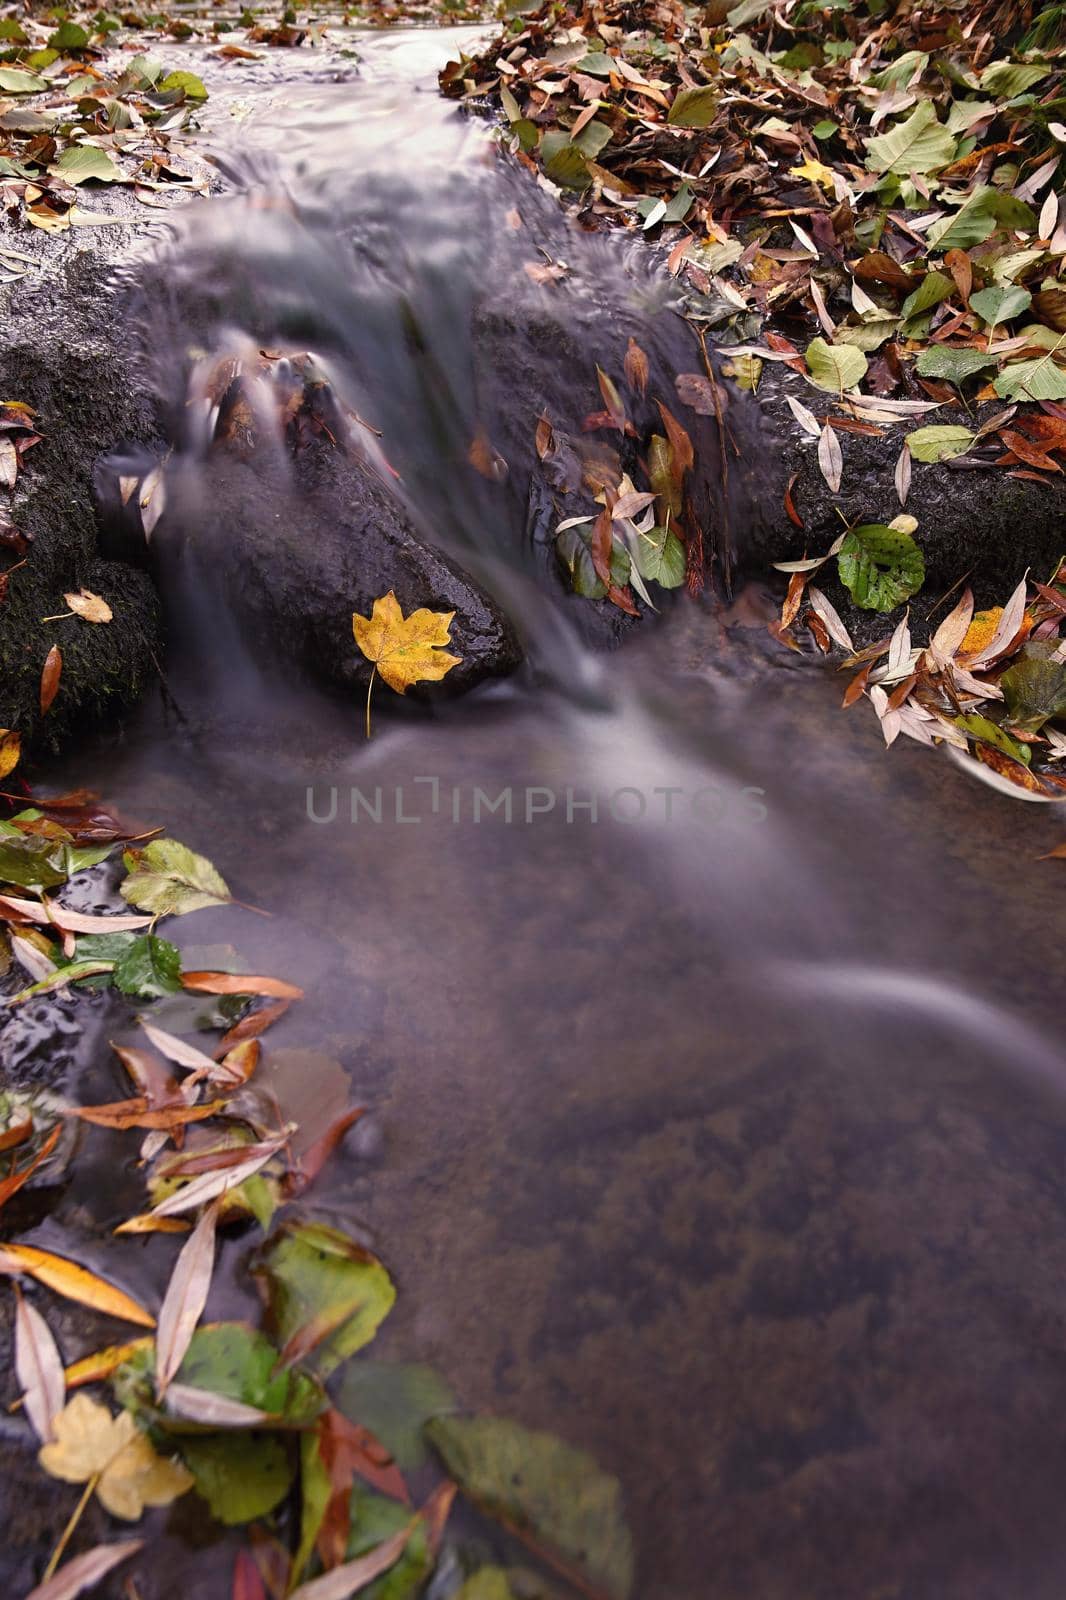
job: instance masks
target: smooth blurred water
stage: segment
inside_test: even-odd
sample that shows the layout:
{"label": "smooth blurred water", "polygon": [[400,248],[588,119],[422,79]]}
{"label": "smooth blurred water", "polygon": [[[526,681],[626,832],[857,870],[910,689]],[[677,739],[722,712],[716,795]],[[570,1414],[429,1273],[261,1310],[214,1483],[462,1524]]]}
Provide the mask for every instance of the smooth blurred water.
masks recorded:
{"label": "smooth blurred water", "polygon": [[[1062,837],[1053,809],[1012,805],[918,746],[885,751],[867,707],[841,713],[837,678],[766,645],[757,589],[728,606],[683,602],[609,655],[588,649],[574,602],[553,586],[523,536],[523,496],[471,473],[464,458],[475,428],[534,426],[542,406],[595,410],[595,359],[618,369],[624,349],[604,308],[623,306],[662,358],[684,337],[642,244],[566,230],[551,199],[494,157],[486,131],[437,98],[433,73],[455,42],[446,35],[400,33],[364,42],[358,79],[285,88],[212,131],[235,193],[189,213],[165,259],[170,298],[153,303],[158,368],[171,385],[178,455],[201,448],[184,407],[188,349],[312,348],[338,390],[375,428],[413,517],[490,587],[523,631],[530,662],[514,679],[432,713],[396,714],[383,695],[369,745],[360,713],[280,672],[264,676],[226,631],[209,580],[180,591],[172,676],[185,720],[150,701],[120,738],[79,753],[68,775],[212,856],[239,896],[274,913],[201,912],[166,931],[194,945],[234,940],[251,965],[307,987],[266,1048],[308,1051],[309,1094],[332,1058],[374,1114],[313,1198],[328,1214],[369,1229],[400,1287],[380,1353],[436,1365],[467,1403],[563,1434],[621,1476],[639,1549],[639,1600],[891,1600],[1059,1600],[1066,1576],[1062,1491],[1066,1478],[1066,1219],[1059,864],[1035,860]],[[471,342],[471,326],[509,304],[526,316],[538,296],[579,333],[590,360],[582,371],[550,344],[503,362],[498,339]],[[105,1226],[123,1206],[88,1167],[64,1206]],[[539,240],[571,264],[571,283],[537,289],[523,269]],[[350,791],[382,787],[382,822],[349,820]],[[474,793],[510,789],[514,811],[474,816]],[[208,1585],[211,1549],[186,1558]],[[123,1246],[151,1282],[153,1256]],[[528,391],[499,398],[521,370]],[[225,1258],[237,1281],[243,1242]]]}

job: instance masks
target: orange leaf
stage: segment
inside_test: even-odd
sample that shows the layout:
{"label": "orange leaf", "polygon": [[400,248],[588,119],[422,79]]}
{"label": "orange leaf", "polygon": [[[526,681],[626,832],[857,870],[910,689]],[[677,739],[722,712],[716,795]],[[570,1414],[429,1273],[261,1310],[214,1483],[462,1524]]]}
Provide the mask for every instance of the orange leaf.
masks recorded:
{"label": "orange leaf", "polygon": [[0,1249],[0,1272],[15,1276],[24,1274],[32,1277],[64,1297],[103,1313],[148,1327],[155,1327],[155,1320],[147,1310],[134,1299],[85,1268],[65,1258],[31,1246],[19,1244],[4,1244]]}
{"label": "orange leaf", "polygon": [[39,697],[40,709],[42,716],[47,713],[55,699],[59,686],[62,670],[62,655],[58,646],[53,646],[46,656],[41,675]]}
{"label": "orange leaf", "polygon": [[216,994],[260,995],[274,998],[290,1000],[304,998],[304,990],[283,980],[265,976],[239,975],[208,971],[192,971],[181,974],[181,981],[184,988],[198,992]]}

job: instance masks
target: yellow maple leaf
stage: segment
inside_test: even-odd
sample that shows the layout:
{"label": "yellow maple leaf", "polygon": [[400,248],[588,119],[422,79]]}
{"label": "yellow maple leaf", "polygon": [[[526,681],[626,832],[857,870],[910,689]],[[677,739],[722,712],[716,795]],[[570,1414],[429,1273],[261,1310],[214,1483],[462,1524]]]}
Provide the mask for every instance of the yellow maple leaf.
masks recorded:
{"label": "yellow maple leaf", "polygon": [[132,1522],[140,1518],[145,1506],[167,1505],[192,1487],[193,1477],[180,1463],[158,1456],[128,1411],[114,1418],[107,1407],[82,1394],[77,1394],[54,1420],[55,1441],[42,1447],[38,1458],[42,1467],[52,1476],[73,1484],[95,1480],[96,1493],[103,1506],[115,1516]]}
{"label": "yellow maple leaf", "polygon": [[20,733],[6,729],[0,729],[0,779],[6,778],[14,769],[18,763],[20,755]]}
{"label": "yellow maple leaf", "polygon": [[801,165],[790,169],[790,175],[809,181],[820,186],[830,193],[834,192],[834,175],[831,169],[819,161],[808,159]]}
{"label": "yellow maple leaf", "polygon": [[450,642],[450,626],[455,613],[418,609],[405,618],[393,591],[375,600],[371,618],[353,613],[353,632],[359,650],[374,664],[367,695],[367,738],[370,734],[370,694],[377,672],[397,693],[404,694],[411,685],[420,681],[438,681],[462,659],[442,648]]}

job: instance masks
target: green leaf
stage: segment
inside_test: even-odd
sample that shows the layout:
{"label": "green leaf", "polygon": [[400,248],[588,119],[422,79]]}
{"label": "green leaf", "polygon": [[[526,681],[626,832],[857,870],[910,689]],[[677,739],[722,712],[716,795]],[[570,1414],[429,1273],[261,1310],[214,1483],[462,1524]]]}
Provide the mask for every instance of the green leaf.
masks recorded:
{"label": "green leaf", "polygon": [[154,999],[166,994],[180,991],[181,953],[178,948],[164,939],[151,935],[145,935],[137,938],[115,962],[112,981],[124,994],[141,999]]}
{"label": "green leaf", "polygon": [[[410,1519],[410,1509],[396,1501],[371,1491],[356,1483],[350,1499],[350,1532],[346,1553],[347,1561],[367,1554],[407,1525]],[[413,1600],[421,1594],[433,1563],[424,1523],[419,1523],[396,1563],[384,1574],[360,1593],[364,1600]]]}
{"label": "green leaf", "polygon": [[970,299],[970,306],[990,329],[1009,320],[1032,305],[1032,296],[1027,290],[1014,286],[992,286],[972,295]]}
{"label": "green leaf", "polygon": [[540,152],[546,174],[558,185],[579,190],[587,188],[591,181],[585,154],[577,144],[571,142],[566,131],[554,130],[543,135],[540,145]]}
{"label": "green leaf", "polygon": [[604,1473],[590,1456],[544,1432],[533,1432],[503,1419],[485,1418],[438,1418],[427,1425],[427,1436],[460,1488],[486,1513],[512,1525],[537,1544],[547,1547],[586,1582],[617,1600],[627,1600],[634,1583],[634,1563],[631,1537],[623,1516],[621,1487],[616,1479]]}
{"label": "green leaf", "polygon": [[833,344],[846,344],[865,352],[875,350],[896,334],[900,326],[900,319],[893,317],[882,317],[859,323],[840,325],[834,335]]}
{"label": "green leaf", "polygon": [[506,1569],[495,1566],[487,1566],[481,1568],[467,1580],[453,1600],[516,1600],[515,1593],[509,1582]]}
{"label": "green leaf", "polygon": [[981,186],[968,196],[952,216],[943,218],[930,228],[927,237],[930,249],[945,252],[953,248],[968,249],[984,242],[999,228],[1035,231],[1036,221],[1031,208],[1013,196],[990,186]]}
{"label": "green leaf", "polygon": [[682,183],[673,197],[667,204],[660,221],[668,223],[678,223],[684,221],[692,207],[694,197],[693,192],[687,184]]}
{"label": "green leaf", "polygon": [[920,589],[925,577],[924,557],[910,534],[881,524],[868,524],[852,529],[846,536],[837,557],[838,571],[841,580],[861,609],[885,612],[893,610]]}
{"label": "green leaf", "polygon": [[[291,1368],[279,1369],[279,1351],[264,1334],[241,1322],[209,1324],[195,1331],[177,1376],[180,1383],[237,1401],[265,1413],[289,1429],[311,1425],[327,1404],[322,1388],[308,1373]],[[201,1434],[204,1426],[172,1416],[156,1407],[154,1395],[155,1352],[152,1347],[138,1352],[115,1373],[112,1382],[117,1399],[142,1421],[176,1435]]]}
{"label": "green leaf", "polygon": [[1026,765],[1031,763],[1031,751],[1028,746],[1024,745],[1010,737],[1005,730],[988,718],[977,713],[972,713],[951,718],[955,725],[981,742],[990,745]]}
{"label": "green leaf", "polygon": [[75,22],[65,21],[49,37],[47,43],[50,48],[60,52],[71,50],[79,50],[85,47],[89,41],[89,36],[86,30]]}
{"label": "green leaf", "polygon": [[1037,733],[1048,719],[1066,714],[1066,664],[1043,657],[1029,655],[1014,663],[999,679],[999,686],[1003,691],[1012,724],[1032,733]]}
{"label": "green leaf", "polygon": [[675,534],[665,527],[654,527],[646,533],[638,533],[635,551],[636,566],[641,576],[647,580],[659,583],[664,588],[676,588],[684,582],[686,567],[686,557],[684,547]]}
{"label": "green leaf", "polygon": [[395,1302],[395,1289],[382,1262],[338,1230],[320,1224],[291,1222],[284,1224],[260,1253],[253,1270],[264,1282],[270,1314],[270,1324],[280,1346],[286,1347],[300,1334],[307,1338],[306,1363],[325,1378],[338,1364],[370,1342]]}
{"label": "green leaf", "polygon": [[168,74],[158,85],[160,91],[169,93],[179,90],[184,92],[186,100],[203,102],[208,98],[208,92],[201,78],[192,72],[184,71],[175,71]]}
{"label": "green leaf", "polygon": [[669,125],[695,129],[707,127],[714,119],[717,111],[719,96],[717,89],[712,86],[704,86],[696,88],[687,88],[677,92],[667,118]]}
{"label": "green leaf", "polygon": [[923,100],[908,119],[885,133],[867,140],[867,166],[874,172],[883,173],[890,172],[906,178],[912,173],[923,174],[935,171],[949,163],[955,155],[955,138],[939,123],[931,100]]}
{"label": "green leaf", "polygon": [[[1066,368],[1055,363],[1054,351],[1049,350],[1045,355],[1011,363],[1004,367],[994,384],[995,392],[999,397],[1008,399],[1055,400],[1066,399]],[[1061,338],[1054,349],[1060,350],[1064,342]]]}
{"label": "green leaf", "polygon": [[991,63],[980,75],[981,90],[994,95],[999,99],[1011,99],[1026,92],[1044,79],[1051,69],[1047,64],[1013,63],[1005,60]]}
{"label": "green leaf", "polygon": [[88,180],[107,182],[123,181],[123,175],[106,151],[92,145],[83,144],[67,148],[49,169],[54,174],[60,176],[75,187]]}
{"label": "green leaf", "polygon": [[826,141],[839,131],[839,125],[835,122],[828,119],[822,119],[813,125],[811,131],[814,137],[820,141]]}
{"label": "green leaf", "polygon": [[831,345],[819,336],[806,348],[805,357],[810,375],[816,386],[824,390],[839,393],[855,387],[867,373],[868,365],[865,355],[853,345]]}
{"label": "green leaf", "polygon": [[180,1452],[186,1466],[194,1477],[196,1489],[207,1503],[214,1517],[226,1526],[235,1526],[253,1521],[270,1513],[287,1494],[294,1478],[294,1463],[284,1442],[278,1435],[265,1432],[217,1432],[181,1440]]}
{"label": "green leaf", "polygon": [[606,595],[606,588],[595,571],[587,538],[582,538],[582,530],[576,526],[562,529],[556,536],[556,551],[560,561],[568,573],[573,591],[584,598],[601,599]]}
{"label": "green leaf", "polygon": [[0,40],[7,44],[24,45],[28,43],[27,36],[17,21],[11,17],[0,19]]}
{"label": "green leaf", "polygon": [[943,345],[934,345],[921,352],[916,362],[916,371],[923,376],[945,380],[958,385],[971,376],[992,366],[998,365],[997,358],[979,350],[954,348]]}
{"label": "green leaf", "polygon": [[606,124],[594,119],[585,126],[573,141],[587,158],[595,160],[613,136],[612,131]]}
{"label": "green leaf", "polygon": [[572,64],[572,70],[581,72],[592,76],[607,77],[613,72],[618,70],[617,60],[603,51],[594,51],[588,53]]}
{"label": "green leaf", "polygon": [[423,1466],[427,1459],[423,1436],[424,1425],[433,1417],[456,1410],[456,1398],[450,1387],[431,1367],[416,1365],[398,1365],[361,1358],[347,1363],[337,1391],[337,1405],[349,1419],[367,1428],[380,1440],[402,1469],[409,1471]]}
{"label": "green leaf", "polygon": [[128,931],[110,934],[80,935],[76,941],[76,960],[118,962],[137,940],[137,934]]}
{"label": "green leaf", "polygon": [[951,277],[938,271],[928,273],[918,287],[905,300],[900,312],[901,320],[906,321],[932,309],[955,293],[955,283]]}
{"label": "green leaf", "polygon": [[0,67],[0,91],[11,94],[26,94],[39,92],[49,87],[47,80],[32,73],[14,68]]}
{"label": "green leaf", "polygon": [[62,846],[54,840],[17,834],[0,838],[0,881],[21,887],[50,888],[66,882],[68,874],[65,869]]}
{"label": "green leaf", "polygon": [[301,1461],[300,1482],[301,1498],[300,1541],[287,1578],[290,1591],[297,1586],[313,1550],[332,1496],[331,1474],[322,1459],[318,1433],[306,1432],[300,1438]]}
{"label": "green leaf", "polygon": [[231,897],[228,887],[211,862],[174,839],[153,840],[142,850],[126,852],[123,859],[130,874],[119,890],[123,898],[136,907],[157,915],[183,915],[202,908],[229,903]]}
{"label": "green leaf", "polygon": [[924,463],[933,463],[963,455],[972,447],[976,436],[972,430],[960,425],[931,425],[915,430],[907,436],[907,444],[914,459]]}

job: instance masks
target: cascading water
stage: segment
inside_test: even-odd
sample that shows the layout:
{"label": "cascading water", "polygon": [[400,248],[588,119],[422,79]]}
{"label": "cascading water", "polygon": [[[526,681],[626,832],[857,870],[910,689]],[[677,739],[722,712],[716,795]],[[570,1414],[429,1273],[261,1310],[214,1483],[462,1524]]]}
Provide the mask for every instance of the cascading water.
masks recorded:
{"label": "cascading water", "polygon": [[[381,1352],[438,1367],[466,1403],[564,1434],[622,1478],[639,1554],[640,1600],[815,1600],[844,1593],[979,1600],[1059,1595],[1065,1551],[1060,1510],[1066,1226],[1058,1177],[1066,1147],[1062,1064],[1050,1041],[1061,955],[1048,936],[1054,881],[1032,858],[1057,840],[1054,822],[977,788],[926,750],[883,753],[875,726],[838,713],[839,684],[763,648],[757,590],[712,609],[683,600],[603,654],[586,603],[559,586],[527,465],[539,413],[579,423],[595,402],[595,361],[617,367],[631,332],[661,367],[696,349],[642,246],[568,230],[551,199],[494,158],[487,135],[437,99],[432,74],[455,41],[404,33],[368,41],[358,81],[310,84],[214,133],[231,193],[189,211],[146,269],[141,321],[171,418],[170,501],[156,541],[176,640],[167,672],[180,712],[149,702],[119,743],[79,752],[71,776],[210,853],[242,896],[274,911],[269,923],[217,911],[210,937],[236,941],[255,971],[283,971],[312,997],[270,1039],[339,1062],[374,1113],[358,1155],[335,1166],[316,1203],[369,1229],[402,1288]],[[274,365],[248,387],[265,491],[250,511],[283,538],[304,489],[270,418],[294,359],[308,353],[374,469],[402,497],[413,522],[495,597],[522,635],[525,666],[432,713],[381,702],[368,744],[358,702],[312,688],[236,617],[222,520],[204,490],[218,405],[206,376],[227,356],[253,374],[264,349]],[[214,1594],[211,1553],[175,1544],[174,1571]],[[479,427],[510,471],[480,476],[466,459]],[[75,1179],[65,1211],[100,1203],[91,1166]],[[735,418],[745,471],[759,470],[753,420]],[[569,275],[538,285],[524,268],[551,259]],[[742,548],[742,497],[726,507]]]}

